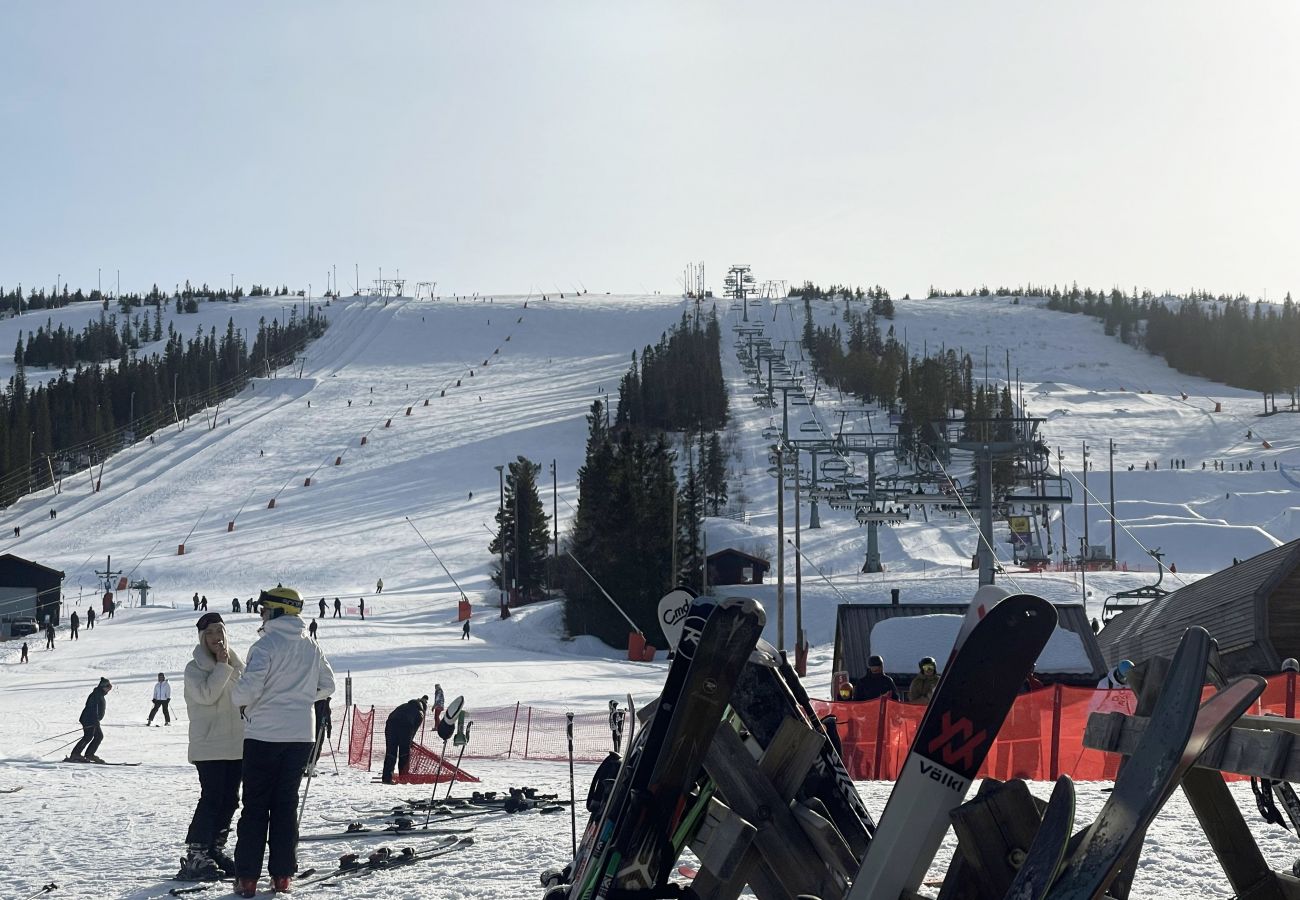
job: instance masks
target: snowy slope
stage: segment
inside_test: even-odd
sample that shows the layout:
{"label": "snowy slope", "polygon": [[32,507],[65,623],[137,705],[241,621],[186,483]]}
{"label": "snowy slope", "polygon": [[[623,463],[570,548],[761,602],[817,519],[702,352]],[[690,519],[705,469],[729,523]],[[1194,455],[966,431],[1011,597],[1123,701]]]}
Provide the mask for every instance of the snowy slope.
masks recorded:
{"label": "snowy slope", "polygon": [[[0,646],[0,787],[22,783],[24,791],[2,798],[0,896],[24,895],[52,877],[68,897],[145,897],[164,893],[196,794],[182,727],[143,729],[151,684],[160,669],[177,679],[195,637],[189,595],[198,590],[219,610],[279,580],[310,598],[366,598],[367,618],[322,622],[321,641],[339,673],[352,672],[357,703],[385,705],[427,692],[436,680],[477,708],[520,702],[591,711],[628,691],[648,700],[662,680],[665,663],[633,664],[591,639],[565,640],[555,604],[534,607],[497,621],[486,546],[497,499],[495,466],[521,455],[557,468],[561,530],[571,517],[589,404],[616,386],[632,352],[653,341],[687,309],[676,297],[591,297],[547,299],[341,301],[327,310],[334,324],[298,368],[259,381],[226,405],[211,431],[197,418],[109,459],[99,494],[82,480],[5,510],[1,534],[22,523],[22,536],[4,549],[66,571],[65,594],[79,610],[99,591],[92,571],[106,562],[150,581],[158,608],[126,609],[73,644],[62,633],[55,652],[33,649],[30,665],[18,666],[15,642]],[[997,362],[1010,347],[1033,414],[1046,417],[1045,438],[1075,471],[1086,439],[1103,469],[1105,440],[1115,438],[1122,556],[1134,569],[1146,559],[1140,545],[1160,546],[1180,571],[1165,580],[1177,584],[1296,535],[1296,488],[1278,472],[1201,472],[1201,459],[1300,462],[1300,415],[1258,419],[1253,396],[1185,377],[1101,334],[1098,322],[989,299],[901,301],[895,327],[916,350],[945,342]],[[849,514],[822,509],[822,528],[804,531],[803,622],[813,646],[808,683],[815,696],[827,693],[836,603],[886,598],[898,586],[905,601],[965,599],[977,586],[967,562],[976,542],[971,522],[948,518],[882,530],[883,575],[859,574],[865,535]],[[531,895],[536,872],[568,852],[568,823],[533,818],[483,824],[478,844],[449,861],[358,887],[360,897],[483,897]],[[753,406],[724,329],[724,362],[733,391],[734,476],[749,498],[743,518],[709,520],[708,545],[775,554],[775,495],[761,435],[770,414]],[[1142,896],[1213,895],[1219,876],[1208,867],[1185,806],[1174,804],[1156,828],[1137,885]],[[69,769],[38,759],[63,741],[36,742],[74,727],[81,702],[100,673],[114,678],[103,755],[147,762],[137,769]],[[568,792],[565,766],[494,761],[468,767],[492,788],[527,783]],[[202,306],[200,314],[177,317],[177,328],[245,326],[282,314],[281,303],[268,299]],[[312,787],[312,807],[320,812],[375,795],[366,774],[346,771]],[[1074,575],[1010,573],[1007,583],[1061,601],[1085,599]],[[780,303],[757,308],[774,340],[798,338],[802,306]],[[470,642],[453,621],[458,591],[406,520],[414,522],[476,606]],[[1088,601],[1095,610],[1107,592],[1152,579],[1133,572],[1088,575]],[[793,644],[793,590],[787,590],[787,632],[776,634],[776,585],[752,588],[769,610],[768,638]],[[41,313],[0,322],[0,349],[47,316]],[[811,413],[832,429],[840,404],[823,388]],[[1266,847],[1276,865],[1289,864],[1289,839],[1278,830]],[[236,647],[253,641],[253,618],[230,615]],[[1094,544],[1107,542],[1109,525],[1095,506],[1088,522]],[[1082,534],[1083,510],[1078,503],[1065,516],[1070,545]],[[78,327],[97,310],[58,310],[52,318]],[[871,809],[882,809],[888,785],[864,785]],[[1109,499],[1103,471],[1093,471],[1088,485],[1101,500]],[[316,847],[307,862],[323,863],[335,850]],[[1174,456],[1187,458],[1186,471],[1167,470]],[[1159,471],[1141,471],[1145,459],[1160,459]]]}

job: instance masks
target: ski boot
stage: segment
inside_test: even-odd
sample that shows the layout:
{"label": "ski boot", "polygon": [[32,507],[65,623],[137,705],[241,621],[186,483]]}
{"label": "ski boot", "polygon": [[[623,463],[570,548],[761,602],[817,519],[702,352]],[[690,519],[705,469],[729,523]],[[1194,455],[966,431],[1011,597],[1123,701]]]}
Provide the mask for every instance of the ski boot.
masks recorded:
{"label": "ski boot", "polygon": [[178,881],[213,882],[221,880],[222,873],[216,862],[209,855],[205,847],[197,844],[192,844],[187,847],[187,855],[181,858],[180,869],[173,879]]}
{"label": "ski boot", "polygon": [[277,894],[282,893],[290,893],[292,889],[292,880],[290,876],[272,876],[272,892]]}
{"label": "ski boot", "polygon": [[96,755],[92,754],[86,754],[83,759],[89,762],[99,764],[103,764],[106,762],[104,760]]}
{"label": "ski boot", "polygon": [[208,852],[209,857],[214,861],[225,877],[235,877],[235,862],[225,851],[227,841],[229,833],[229,828],[218,833]]}
{"label": "ski boot", "polygon": [[72,762],[76,762],[80,763],[86,761],[85,757],[79,754],[70,754],[65,761]]}
{"label": "ski boot", "polygon": [[251,878],[237,877],[234,881],[234,893],[238,896],[244,898],[251,898],[256,896],[257,890],[257,878]]}

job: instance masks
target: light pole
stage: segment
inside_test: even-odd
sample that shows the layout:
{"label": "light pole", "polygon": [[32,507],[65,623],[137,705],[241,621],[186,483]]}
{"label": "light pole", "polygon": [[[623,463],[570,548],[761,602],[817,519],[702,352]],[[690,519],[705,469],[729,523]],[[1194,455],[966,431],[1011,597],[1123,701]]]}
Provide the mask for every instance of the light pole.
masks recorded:
{"label": "light pole", "polygon": [[32,461],[33,445],[35,434],[34,430],[30,432],[29,441],[27,465],[28,473],[28,490],[30,493],[32,486],[33,475],[32,468]]}
{"label": "light pole", "polygon": [[129,429],[131,433],[133,442],[134,440],[134,431],[133,427],[134,417],[134,403],[135,391],[132,391],[130,398]]}
{"label": "light pole", "polygon": [[493,466],[499,474],[499,481],[498,539],[500,546],[499,605],[501,619],[506,617],[506,603],[504,589],[505,570],[504,570],[505,556],[503,518],[504,520],[504,465]]}

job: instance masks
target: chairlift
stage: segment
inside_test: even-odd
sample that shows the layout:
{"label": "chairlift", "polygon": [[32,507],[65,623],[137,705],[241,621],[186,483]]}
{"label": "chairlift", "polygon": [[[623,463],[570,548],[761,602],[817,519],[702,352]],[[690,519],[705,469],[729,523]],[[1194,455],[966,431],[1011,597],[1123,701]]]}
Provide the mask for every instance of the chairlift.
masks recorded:
{"label": "chairlift", "polygon": [[781,437],[781,433],[780,429],[773,426],[768,426],[762,430],[762,437],[766,440],[773,440]]}
{"label": "chairlift", "polygon": [[1156,582],[1127,591],[1119,591],[1107,597],[1103,606],[1101,622],[1105,624],[1124,611],[1140,607],[1151,601],[1165,597],[1171,592],[1160,587],[1165,569],[1162,563],[1163,554],[1159,548],[1147,552],[1157,561],[1158,575]]}
{"label": "chairlift", "polygon": [[799,424],[798,430],[802,433],[820,433],[822,430],[820,423],[815,420],[807,420]]}
{"label": "chairlift", "polygon": [[1073,503],[1072,484],[1062,475],[1045,475],[1035,479],[1036,483],[1027,486],[1015,488],[1003,497],[1005,503],[1024,504],[1029,506],[1046,505],[1064,505]]}
{"label": "chairlift", "polygon": [[821,464],[821,472],[823,476],[830,478],[840,478],[847,474],[850,470],[850,466],[845,460],[835,457],[825,460]]}

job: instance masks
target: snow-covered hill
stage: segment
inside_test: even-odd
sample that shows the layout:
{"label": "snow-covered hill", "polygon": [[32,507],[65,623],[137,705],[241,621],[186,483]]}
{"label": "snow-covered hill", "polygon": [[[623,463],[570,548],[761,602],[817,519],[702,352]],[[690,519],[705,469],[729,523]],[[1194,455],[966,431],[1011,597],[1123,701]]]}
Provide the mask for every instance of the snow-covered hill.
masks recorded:
{"label": "snow-covered hill", "polygon": [[[152,584],[151,609],[130,608],[50,653],[33,646],[31,663],[19,665],[16,642],[0,645],[0,786],[24,785],[0,806],[0,896],[23,896],[53,878],[68,897],[148,897],[174,867],[196,790],[181,728],[144,729],[150,686],[159,670],[178,677],[195,637],[190,596],[197,591],[218,611],[280,581],[310,598],[366,599],[367,618],[321,622],[320,640],[338,672],[351,672],[357,703],[386,705],[443,685],[474,709],[519,702],[592,711],[628,691],[648,700],[663,679],[664,663],[634,664],[591,639],[565,640],[556,605],[538,606],[498,621],[486,547],[498,496],[496,466],[523,455],[557,470],[561,532],[572,516],[589,404],[614,389],[633,352],[656,340],[688,307],[675,297],[582,297],[334,302],[326,311],[333,324],[299,367],[257,381],[223,408],[213,429],[196,417],[108,460],[98,494],[84,476],[22,501],[3,513],[4,550],[66,571],[65,597],[82,612],[99,590],[93,572],[106,562]],[[1094,452],[1088,487],[1106,501],[1105,441],[1115,439],[1119,556],[1134,569],[1149,561],[1142,547],[1160,547],[1179,570],[1165,580],[1178,584],[1298,535],[1296,487],[1271,462],[1300,464],[1300,415],[1255,417],[1260,405],[1250,394],[1178,375],[1160,361],[1103,336],[1099,322],[989,298],[900,300],[894,328],[913,347],[959,346],[998,369],[1008,349],[1024,383],[1029,411],[1046,419],[1044,438],[1076,473],[1085,439]],[[804,568],[803,620],[813,647],[808,685],[815,696],[827,693],[836,603],[886,598],[898,586],[905,600],[964,599],[975,590],[973,524],[956,518],[910,523],[882,531],[883,574],[859,574],[866,535],[849,514],[822,509],[822,528],[803,531]],[[446,863],[364,885],[361,896],[481,898],[530,895],[537,871],[567,853],[569,831],[554,821],[522,818],[482,825],[478,844]],[[744,517],[708,521],[708,545],[775,554],[775,495],[762,434],[771,414],[753,405],[726,329],[737,316],[723,301],[725,369],[733,389],[733,477],[748,498]],[[1218,877],[1178,806],[1154,829],[1137,887],[1143,896],[1214,895]],[[101,673],[113,678],[103,755],[146,761],[139,769],[70,769],[39,759],[63,741],[37,742],[75,727],[82,701]],[[1088,599],[1075,575],[1010,573],[1007,582],[1059,601],[1087,599],[1094,612],[1107,592],[1152,579],[1136,572],[1088,575]],[[279,300],[203,304],[198,315],[174,317],[183,333],[283,315]],[[490,789],[526,782],[567,791],[565,767],[515,761],[475,764]],[[346,771],[312,788],[318,811],[374,795],[367,774]],[[78,328],[98,310],[71,308],[0,321],[0,349],[48,318]],[[781,302],[752,309],[775,342],[798,339],[803,306]],[[471,641],[462,641],[454,618],[458,591],[407,520],[414,523],[476,606]],[[823,388],[809,413],[831,431],[842,404]],[[775,585],[752,589],[769,609],[768,637],[792,645],[794,634],[776,635]],[[254,639],[254,617],[230,614],[236,647]],[[1088,522],[1093,543],[1107,543],[1110,523],[1095,505]],[[1064,522],[1072,548],[1083,531],[1083,505],[1073,506]],[[1287,838],[1277,831],[1266,847],[1276,865],[1289,864]],[[1200,461],[1255,462],[1253,471],[1201,471]],[[863,785],[871,809],[882,809],[888,785]],[[1102,800],[1084,789],[1080,815]],[[1186,470],[1169,470],[1170,458],[1186,458]]]}

